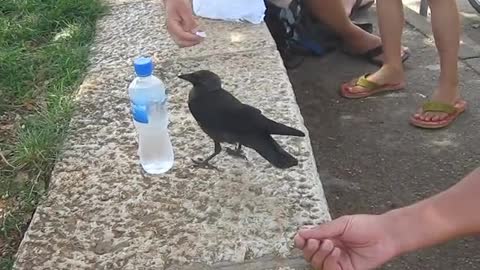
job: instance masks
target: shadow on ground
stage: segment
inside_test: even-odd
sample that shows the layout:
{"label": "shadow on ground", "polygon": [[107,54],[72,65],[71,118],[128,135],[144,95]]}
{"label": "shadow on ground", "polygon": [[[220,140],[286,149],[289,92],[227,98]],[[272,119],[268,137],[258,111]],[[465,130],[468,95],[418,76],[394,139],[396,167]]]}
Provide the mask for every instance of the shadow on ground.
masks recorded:
{"label": "shadow on ground", "polygon": [[[307,58],[299,68],[288,71],[310,134],[319,172],[333,217],[353,213],[378,213],[411,203],[446,189],[480,164],[478,131],[480,126],[480,76],[461,63],[461,75],[463,94],[469,103],[469,110],[448,129],[433,131],[417,129],[408,124],[408,119],[418,105],[428,97],[435,86],[438,75],[438,61],[433,43],[412,29],[406,29],[404,40],[414,54],[406,65],[409,85],[405,91],[361,100],[347,100],[340,97],[338,91],[341,83],[369,71],[373,71],[375,67],[339,53],[333,53],[323,58]],[[388,265],[383,269],[432,269],[445,270],[460,269],[465,270],[480,269],[480,239],[469,238],[405,256]]]}

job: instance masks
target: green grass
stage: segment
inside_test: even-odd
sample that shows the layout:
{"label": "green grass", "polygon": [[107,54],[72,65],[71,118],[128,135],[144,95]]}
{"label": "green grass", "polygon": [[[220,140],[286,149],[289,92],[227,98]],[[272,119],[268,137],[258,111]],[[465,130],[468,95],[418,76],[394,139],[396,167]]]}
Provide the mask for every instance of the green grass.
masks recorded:
{"label": "green grass", "polygon": [[0,209],[3,209],[0,219],[0,269],[11,269],[15,254],[24,232],[36,207],[46,192],[51,171],[65,135],[73,109],[72,97],[83,77],[86,68],[90,42],[93,40],[96,21],[106,9],[99,0],[2,0],[0,6],[0,195]]}

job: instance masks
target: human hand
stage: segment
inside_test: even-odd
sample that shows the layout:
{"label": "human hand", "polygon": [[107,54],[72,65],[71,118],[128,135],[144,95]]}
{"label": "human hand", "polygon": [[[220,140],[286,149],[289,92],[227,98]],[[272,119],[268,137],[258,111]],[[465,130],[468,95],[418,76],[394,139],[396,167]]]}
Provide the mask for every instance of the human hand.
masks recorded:
{"label": "human hand", "polygon": [[305,258],[317,270],[366,270],[373,269],[380,266],[389,260],[398,255],[393,237],[389,230],[392,225],[392,221],[388,216],[382,215],[355,215],[351,216],[345,216],[328,223],[306,229],[301,229],[294,238],[296,247],[302,250]]}
{"label": "human hand", "polygon": [[165,0],[165,3],[167,15],[167,29],[173,40],[181,47],[188,47],[196,45],[200,43],[203,39],[203,38],[195,34],[196,28],[198,28],[198,25],[194,17],[190,1],[186,0]]}

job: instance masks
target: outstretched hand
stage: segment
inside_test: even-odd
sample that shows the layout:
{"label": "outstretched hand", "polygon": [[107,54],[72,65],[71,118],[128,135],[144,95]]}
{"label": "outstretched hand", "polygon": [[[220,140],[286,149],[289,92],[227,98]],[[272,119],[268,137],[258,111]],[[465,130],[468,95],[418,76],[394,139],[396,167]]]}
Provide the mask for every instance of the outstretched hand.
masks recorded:
{"label": "outstretched hand", "polygon": [[195,34],[198,27],[198,25],[193,14],[192,8],[190,2],[185,0],[165,0],[165,3],[167,15],[167,29],[173,40],[181,47],[188,47],[196,45],[200,43],[203,39],[203,38]]}
{"label": "outstretched hand", "polygon": [[373,269],[380,266],[392,258],[396,255],[394,238],[387,232],[390,225],[388,220],[383,216],[371,215],[355,215],[353,216],[345,216],[321,225],[300,230],[295,237],[295,243],[296,247],[302,250],[306,260],[311,263],[314,269],[323,270],[364,270]]}

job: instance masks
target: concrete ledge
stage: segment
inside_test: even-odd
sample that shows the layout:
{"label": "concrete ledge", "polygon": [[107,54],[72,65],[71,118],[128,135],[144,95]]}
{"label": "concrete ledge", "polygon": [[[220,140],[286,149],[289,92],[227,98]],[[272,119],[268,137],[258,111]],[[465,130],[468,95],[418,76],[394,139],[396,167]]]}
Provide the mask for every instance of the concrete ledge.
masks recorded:
{"label": "concrete ledge", "polygon": [[241,263],[222,263],[209,266],[209,265],[200,264],[176,266],[171,266],[166,269],[169,270],[310,270],[311,268],[306,262],[303,256],[297,255],[296,256],[282,257],[276,257],[268,256],[254,260]]}
{"label": "concrete ledge", "polygon": [[179,58],[193,58],[220,54],[241,52],[267,48],[274,50],[276,46],[267,28],[263,25],[257,25],[199,19],[200,27],[206,31],[207,37],[201,45],[189,48],[179,49],[170,38],[165,27],[165,15],[161,1],[148,1],[128,3],[112,7],[109,15],[105,17],[98,23],[96,40],[92,50],[91,67],[91,72],[104,69],[130,68],[132,59],[141,54],[154,55],[157,62],[169,61]]}
{"label": "concrete ledge", "polygon": [[[37,210],[17,254],[16,269],[186,269],[295,269],[299,270],[307,267],[292,249],[292,238],[299,225],[325,222],[330,218],[307,132],[285,69],[265,25],[233,24],[203,20],[209,39],[202,45],[186,50],[179,50],[170,42],[163,25],[161,8],[154,11],[154,2],[138,2],[113,6],[112,14],[101,20],[92,58],[92,66],[80,89],[77,100],[78,108],[71,122],[71,129],[53,173],[49,195]],[[300,160],[299,166],[288,170],[278,170],[272,167],[253,151],[246,150],[248,161],[235,159],[223,154],[214,160],[220,171],[193,168],[190,158],[197,155],[208,155],[213,149],[212,143],[201,131],[188,110],[186,102],[190,85],[176,77],[178,73],[198,70],[209,69],[219,74],[224,80],[224,86],[240,99],[261,109],[269,117],[304,130],[308,136],[304,138],[278,138],[280,144]],[[133,75],[131,60],[139,53],[155,54],[156,58],[156,74],[164,80],[169,89],[171,120],[170,130],[176,158],[174,168],[162,176],[145,175],[138,164],[135,130],[130,116],[127,86]]]}

